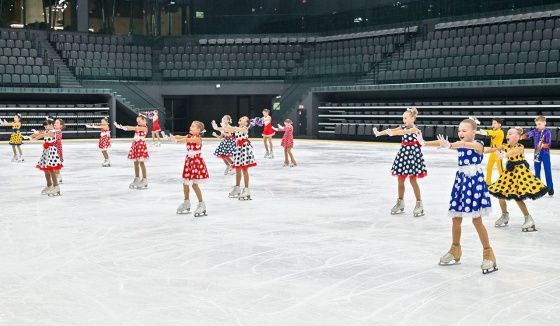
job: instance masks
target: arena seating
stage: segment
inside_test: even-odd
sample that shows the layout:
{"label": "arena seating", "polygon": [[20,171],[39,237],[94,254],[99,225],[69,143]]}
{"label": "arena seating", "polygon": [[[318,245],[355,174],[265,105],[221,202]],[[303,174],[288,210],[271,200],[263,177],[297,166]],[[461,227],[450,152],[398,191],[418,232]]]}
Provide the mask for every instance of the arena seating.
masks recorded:
{"label": "arena seating", "polygon": [[[102,117],[109,115],[109,109],[106,103],[88,103],[58,104],[39,104],[31,103],[27,104],[20,103],[16,104],[0,104],[0,119],[4,119],[11,121],[14,115],[19,112],[22,116],[22,132],[26,134],[30,133],[31,129],[41,129],[46,116],[50,116],[64,119],[65,123],[65,127],[64,134],[71,138],[79,138],[94,137],[94,134],[99,133],[99,130],[85,128],[85,124],[94,123],[98,123]],[[1,139],[8,139],[11,132],[10,128],[0,128],[0,133]]]}
{"label": "arena seating", "polygon": [[415,42],[399,56],[388,61],[387,68],[379,71],[377,81],[382,83],[431,81],[524,78],[558,76],[558,63],[560,56],[560,17],[551,17],[552,11],[542,15],[536,14],[505,16],[469,21],[461,21],[437,24],[435,30],[427,33],[424,39],[420,39]]}
{"label": "arena seating", "polygon": [[56,74],[44,52],[38,47],[36,43],[28,32],[23,30],[5,29],[0,29],[0,85],[5,86],[32,87],[57,87],[57,81]]}
{"label": "arena seating", "polygon": [[[439,134],[447,135],[450,139],[457,139],[458,124],[461,120],[470,116],[476,116],[481,122],[481,127],[490,128],[492,118],[500,117],[505,120],[503,128],[518,126],[526,129],[534,127],[534,117],[541,114],[548,117],[547,126],[552,129],[553,142],[560,140],[560,117],[553,114],[560,106],[560,101],[541,100],[543,101],[526,100],[508,101],[500,100],[474,101],[470,100],[458,101],[423,101],[367,103],[324,103],[319,106],[318,123],[320,136],[355,139],[372,139],[373,135],[372,128],[376,127],[380,130],[402,126],[402,114],[408,106],[415,106],[421,111],[416,123],[423,131],[425,137],[430,140]],[[401,141],[398,137],[391,139],[382,136],[382,141]]]}
{"label": "arena seating", "polygon": [[134,44],[129,37],[121,36],[110,36],[92,35],[84,33],[77,33],[57,32],[50,34],[50,40],[61,54],[62,58],[67,60],[67,64],[74,71],[77,78],[86,79],[111,79],[134,80],[147,80],[152,78],[152,47]]}

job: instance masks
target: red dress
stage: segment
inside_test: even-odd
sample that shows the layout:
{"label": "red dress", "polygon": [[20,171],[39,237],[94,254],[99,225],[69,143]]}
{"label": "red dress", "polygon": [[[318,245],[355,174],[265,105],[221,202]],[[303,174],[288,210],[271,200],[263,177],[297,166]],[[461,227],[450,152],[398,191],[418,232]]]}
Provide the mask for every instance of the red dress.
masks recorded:
{"label": "red dress", "polygon": [[161,131],[161,128],[159,124],[159,119],[154,119],[153,121],[152,132],[156,132]]}
{"label": "red dress", "polygon": [[55,130],[56,135],[55,138],[55,146],[57,149],[61,162],[64,162],[62,144],[62,138],[63,134],[62,130]]}
{"label": "red dress", "polygon": [[101,151],[105,151],[111,148],[111,141],[110,130],[108,129],[106,130],[101,130],[98,146]]}
{"label": "red dress", "polygon": [[281,146],[287,148],[293,148],[293,126],[289,124],[285,125],[285,126],[278,129],[279,131],[283,131],[284,135],[281,142]]}
{"label": "red dress", "polygon": [[190,138],[194,138],[194,136],[188,135],[186,143],[187,151],[188,151],[185,159],[182,176],[184,180],[184,185],[191,185],[200,182],[209,178],[208,171],[204,160],[201,155],[202,143],[198,144],[189,141]]}
{"label": "red dress", "polygon": [[264,125],[263,133],[262,134],[263,137],[271,137],[275,135],[275,132],[272,127],[272,117],[269,123]]}
{"label": "red dress", "polygon": [[134,140],[132,144],[131,148],[128,154],[128,159],[130,160],[142,162],[149,159],[148,149],[146,143],[146,132],[142,131],[136,131],[135,133]]}

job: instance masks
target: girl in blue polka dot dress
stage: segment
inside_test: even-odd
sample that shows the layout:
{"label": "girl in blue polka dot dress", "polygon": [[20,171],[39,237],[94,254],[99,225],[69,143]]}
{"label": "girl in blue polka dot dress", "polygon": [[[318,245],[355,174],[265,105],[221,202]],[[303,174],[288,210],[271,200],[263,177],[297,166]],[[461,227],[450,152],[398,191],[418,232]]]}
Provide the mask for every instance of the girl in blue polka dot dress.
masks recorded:
{"label": "girl in blue polka dot dress", "polygon": [[488,233],[482,221],[482,216],[488,216],[491,210],[491,204],[490,195],[485,180],[482,167],[482,160],[485,149],[483,143],[475,139],[478,121],[473,117],[462,121],[459,126],[459,141],[451,143],[440,134],[437,141],[425,142],[425,145],[457,150],[458,154],[458,168],[452,190],[449,211],[453,221],[452,228],[452,244],[450,250],[440,258],[440,265],[449,265],[458,264],[462,255],[460,243],[462,218],[471,218],[483,246],[483,261],[481,267],[484,274],[492,272],[497,270],[496,260],[489,242]]}

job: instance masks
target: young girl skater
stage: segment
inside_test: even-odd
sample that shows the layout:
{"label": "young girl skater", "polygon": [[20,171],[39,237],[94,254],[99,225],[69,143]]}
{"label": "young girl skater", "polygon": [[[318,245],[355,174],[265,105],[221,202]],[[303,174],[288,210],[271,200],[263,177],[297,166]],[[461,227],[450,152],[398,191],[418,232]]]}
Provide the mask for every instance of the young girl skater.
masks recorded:
{"label": "young girl skater", "polygon": [[[218,138],[222,139],[214,153],[215,156],[222,159],[226,166],[226,171],[225,169],[224,175],[231,174],[233,171],[232,166],[233,162],[232,159],[234,155],[236,149],[235,136],[226,132],[224,132],[219,135],[213,132],[213,135]],[[221,126],[231,126],[231,116],[225,114],[221,121]]]}
{"label": "young girl skater", "polygon": [[151,118],[153,122],[152,127],[152,139],[155,146],[157,147],[161,146],[161,134],[160,136],[161,128],[159,122],[158,110],[154,110]]}
{"label": "young girl skater", "polygon": [[[293,144],[293,127],[291,119],[285,119],[284,126],[278,124],[278,128],[272,128],[276,131],[284,132],[284,135],[282,139],[281,146],[284,147],[284,157],[285,159],[283,165],[284,167],[288,166],[293,167],[298,166],[295,160],[292,152]],[[291,164],[290,162],[291,159]]]}
{"label": "young girl skater", "polygon": [[[146,135],[148,131],[146,117],[141,114],[136,118],[137,126],[123,126],[114,121],[114,125],[118,128],[125,131],[135,131],[134,139],[128,154],[128,159],[134,161],[134,171],[135,177],[133,181],[129,186],[130,189],[148,189],[147,173],[145,163],[145,161],[149,159],[148,149],[146,143]],[[140,169],[142,173],[142,178],[140,178]]]}
{"label": "young girl skater", "polygon": [[63,166],[63,164],[56,146],[56,132],[53,130],[54,128],[52,120],[48,120],[43,123],[44,129],[45,130],[32,134],[31,139],[34,140],[44,139],[43,150],[42,156],[36,166],[39,169],[44,172],[47,185],[41,192],[41,194],[50,196],[49,197],[61,195],[59,183],[55,172],[60,170]]}
{"label": "young girl skater", "polygon": [[497,270],[496,260],[490,244],[487,231],[482,221],[482,216],[487,216],[491,210],[491,201],[481,165],[483,159],[484,143],[475,139],[478,121],[473,118],[462,120],[459,126],[459,141],[451,143],[440,134],[437,141],[424,142],[428,146],[438,146],[442,148],[457,150],[458,156],[458,168],[452,190],[449,211],[453,221],[452,228],[452,245],[448,252],[440,258],[440,265],[452,265],[460,262],[462,252],[460,243],[462,218],[471,218],[483,247],[483,260],[481,266],[483,274],[491,273]]}
{"label": "young girl skater", "polygon": [[[215,121],[212,121],[212,125],[214,129],[223,132],[235,133],[234,134],[236,141],[236,149],[233,161],[232,168],[236,169],[236,183],[229,195],[230,198],[237,198],[240,200],[250,200],[251,198],[249,188],[249,174],[248,169],[257,165],[255,160],[252,146],[248,136],[248,133],[250,121],[248,117],[244,116],[239,119],[238,127],[228,126],[218,127]],[[243,191],[240,190],[241,174],[243,174],[244,183],[244,187]]]}
{"label": "young girl skater", "polygon": [[0,126],[5,126],[12,127],[12,132],[10,136],[9,143],[11,146],[13,151],[13,155],[12,162],[18,162],[20,163],[24,161],[22,154],[21,146],[23,142],[22,135],[20,131],[21,127],[21,115],[18,113],[13,116],[14,122],[8,122],[5,120],[1,121]]}
{"label": "young girl skater", "polygon": [[404,126],[393,129],[388,129],[380,132],[374,127],[374,133],[376,137],[384,135],[393,136],[402,136],[401,147],[394,161],[391,171],[393,175],[398,177],[398,197],[397,202],[391,210],[391,214],[398,214],[404,212],[404,207],[405,181],[408,177],[416,198],[416,204],[412,214],[416,217],[423,216],[424,212],[420,189],[417,179],[427,176],[427,171],[422,152],[419,140],[421,138],[419,129],[415,125],[415,121],[418,115],[418,110],[414,107],[407,109],[403,114],[403,120]]}
{"label": "young girl skater", "polygon": [[[492,129],[481,130],[477,131],[477,134],[486,136],[490,137],[491,141],[491,148],[498,148],[502,146],[505,137],[502,129],[503,120],[495,117],[492,121]],[[498,152],[490,152],[489,159],[487,164],[486,177],[486,181],[487,185],[492,184],[492,178],[493,168],[496,164],[499,174],[502,175],[503,173],[503,167],[501,161],[498,156]]]}
{"label": "young girl skater", "polygon": [[207,216],[206,209],[199,183],[207,180],[209,176],[205,162],[201,155],[202,143],[201,135],[204,130],[204,124],[199,121],[193,121],[190,127],[190,133],[186,136],[172,136],[172,140],[177,141],[185,141],[187,149],[187,154],[184,165],[182,176],[184,181],[183,183],[184,201],[177,209],[177,214],[186,214],[190,213],[191,204],[189,194],[190,196],[189,185],[193,189],[199,202],[197,208],[194,213],[194,217]]}
{"label": "young girl skater", "polygon": [[273,151],[273,147],[272,138],[275,134],[272,123],[272,118],[270,115],[270,110],[266,108],[262,111],[263,117],[262,116],[264,126],[262,134],[265,148],[266,151],[265,158],[274,159]]}
{"label": "young girl skater", "polygon": [[111,147],[111,137],[109,125],[109,117],[105,117],[101,119],[101,120],[99,125],[86,124],[86,128],[101,129],[100,136],[98,144],[98,147],[102,154],[104,158],[102,165],[102,167],[110,167],[110,161],[108,151]]}
{"label": "young girl skater", "polygon": [[506,200],[512,199],[516,202],[523,214],[525,221],[521,228],[523,232],[536,231],[534,220],[529,213],[527,206],[524,202],[527,198],[535,200],[547,194],[548,189],[540,179],[536,178],[534,174],[530,171],[529,166],[524,157],[524,146],[518,143],[523,133],[522,128],[511,128],[507,134],[507,144],[503,146],[508,162],[505,171],[498,180],[489,186],[489,192],[499,199],[500,206],[502,213],[501,217],[495,222],[495,227],[503,227],[508,225],[509,217]]}
{"label": "young girl skater", "polygon": [[[53,129],[54,127],[55,137],[55,146],[58,152],[61,162],[64,163],[62,142],[63,132],[65,125],[65,124],[63,119],[57,118],[54,122]],[[62,184],[62,178],[60,173],[61,169],[57,169],[59,170],[55,170],[56,177],[59,184]]]}

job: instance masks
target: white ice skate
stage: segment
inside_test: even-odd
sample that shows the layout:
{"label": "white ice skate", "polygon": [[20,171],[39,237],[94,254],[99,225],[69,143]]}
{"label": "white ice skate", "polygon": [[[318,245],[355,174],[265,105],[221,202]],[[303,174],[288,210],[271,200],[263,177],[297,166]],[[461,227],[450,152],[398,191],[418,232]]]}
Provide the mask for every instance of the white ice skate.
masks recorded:
{"label": "white ice skate", "polygon": [[144,190],[148,188],[148,183],[147,178],[142,178],[138,183],[135,189],[142,190]]}
{"label": "white ice skate", "polygon": [[235,175],[236,173],[236,169],[235,169],[230,166],[230,168],[228,174],[231,175]]}
{"label": "white ice skate", "polygon": [[270,152],[269,157],[269,159],[274,159],[274,155],[273,152]]}
{"label": "white ice skate", "polygon": [[47,195],[50,197],[56,196],[60,196],[61,194],[60,190],[60,186],[58,184],[57,186],[51,187],[52,188],[48,191]]}
{"label": "white ice skate", "polygon": [[269,151],[268,153],[267,151],[264,156],[265,159],[268,159],[270,155]]}
{"label": "white ice skate", "polygon": [[176,213],[179,214],[189,214],[190,212],[191,205],[189,200],[184,200],[182,204],[178,207]]}
{"label": "white ice skate", "polygon": [[230,192],[228,196],[230,198],[238,198],[240,196],[241,192],[241,190],[239,186],[234,186]]}
{"label": "white ice skate", "polygon": [[284,162],[282,166],[284,167],[288,167],[290,165],[288,163]]}
{"label": "white ice skate", "polygon": [[458,244],[452,244],[452,245],[449,251],[440,258],[440,260],[439,265],[443,266],[456,265],[460,264],[461,254],[462,256],[461,246]]}
{"label": "white ice skate", "polygon": [[139,177],[135,177],[132,183],[128,185],[130,189],[135,189],[137,188],[139,183],[140,183],[140,179]]}
{"label": "white ice skate", "polygon": [[224,175],[228,175],[230,173],[231,169],[231,167],[229,166],[227,166],[224,172]]}
{"label": "white ice skate", "polygon": [[244,200],[242,201],[248,200],[252,200],[251,197],[250,193],[249,188],[244,188],[242,192],[239,196],[239,200]]}
{"label": "white ice skate", "polygon": [[105,159],[102,164],[102,167],[110,167],[111,165],[109,160],[107,159]]}
{"label": "white ice skate", "polygon": [[522,226],[522,231],[525,232],[532,232],[537,231],[534,221],[531,215],[530,214],[524,217],[525,221],[523,225]]}
{"label": "white ice skate", "polygon": [[24,161],[24,159],[22,155],[19,155],[17,161],[19,163],[25,162]]}
{"label": "white ice skate", "polygon": [[494,272],[498,270],[495,257],[492,248],[485,248],[483,252],[483,260],[481,265],[482,273],[484,274],[488,274]]}
{"label": "white ice skate", "polygon": [[11,162],[16,162],[17,160],[17,155],[14,155],[11,160]]}
{"label": "white ice skate", "polygon": [[194,216],[197,217],[203,216],[207,216],[206,207],[204,202],[199,202],[197,208],[194,213]]}
{"label": "white ice skate", "polygon": [[495,227],[505,227],[508,225],[509,221],[509,213],[507,212],[503,213],[502,213],[501,217],[495,221]]}
{"label": "white ice skate", "polygon": [[43,188],[41,192],[41,195],[48,195],[48,194],[51,190],[52,187],[46,186],[48,187]]}
{"label": "white ice skate", "polygon": [[56,174],[57,178],[57,182],[60,184],[61,184],[63,183],[62,178],[60,174]]}
{"label": "white ice skate", "polygon": [[424,216],[424,210],[422,201],[417,201],[416,204],[415,209],[414,207],[413,213],[414,217],[417,217]]}
{"label": "white ice skate", "polygon": [[392,215],[404,213],[404,207],[405,209],[404,202],[402,199],[398,199],[396,204],[395,205],[391,210],[391,213]]}

